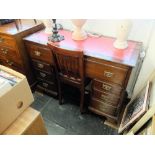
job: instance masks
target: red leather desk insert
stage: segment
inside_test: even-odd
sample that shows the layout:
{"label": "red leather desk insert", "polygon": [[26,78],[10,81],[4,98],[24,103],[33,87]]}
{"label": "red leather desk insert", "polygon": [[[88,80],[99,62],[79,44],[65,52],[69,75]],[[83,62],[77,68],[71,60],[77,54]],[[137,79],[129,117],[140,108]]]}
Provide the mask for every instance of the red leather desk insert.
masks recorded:
{"label": "red leather desk insert", "polygon": [[[85,40],[81,41],[76,41],[72,40],[71,36],[72,32],[71,31],[61,30],[60,29],[59,34],[65,35],[65,40],[62,41],[57,43],[53,43],[63,48],[79,49],[83,50],[86,56],[90,56],[93,57],[107,60],[123,64],[131,66],[135,66],[136,64],[139,53],[139,49],[142,43],[133,41],[128,41],[128,48],[121,50],[123,49],[118,49],[114,48],[113,43],[115,40],[115,38],[109,37],[104,37],[106,36],[100,37],[89,37]],[[41,31],[39,31],[28,37],[29,40],[34,41],[35,39],[35,42],[40,44],[47,45],[48,39],[49,34],[42,33],[45,31],[43,30]]]}

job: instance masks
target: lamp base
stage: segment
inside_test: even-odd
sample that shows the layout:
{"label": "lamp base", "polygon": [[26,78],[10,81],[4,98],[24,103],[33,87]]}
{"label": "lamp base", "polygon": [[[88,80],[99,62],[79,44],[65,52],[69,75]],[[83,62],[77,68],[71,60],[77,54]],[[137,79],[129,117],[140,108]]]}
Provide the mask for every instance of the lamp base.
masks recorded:
{"label": "lamp base", "polygon": [[114,45],[115,48],[120,49],[124,49],[128,47],[127,41],[120,41],[116,40],[113,45]]}
{"label": "lamp base", "polygon": [[85,31],[83,30],[75,30],[72,34],[72,39],[75,40],[85,40],[87,37],[87,35]]}
{"label": "lamp base", "polygon": [[48,37],[48,41],[55,42],[59,42],[63,40],[64,40],[64,36],[57,34],[58,35],[53,35]]}

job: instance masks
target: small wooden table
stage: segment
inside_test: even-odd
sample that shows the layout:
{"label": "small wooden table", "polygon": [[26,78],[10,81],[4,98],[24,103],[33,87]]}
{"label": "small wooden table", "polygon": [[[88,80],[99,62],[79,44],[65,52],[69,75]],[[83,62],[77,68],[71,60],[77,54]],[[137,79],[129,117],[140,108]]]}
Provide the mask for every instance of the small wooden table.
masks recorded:
{"label": "small wooden table", "polygon": [[8,129],[6,129],[3,133],[3,135],[47,135],[47,131],[46,129],[41,115],[40,112],[39,112],[34,109],[30,107],[28,108],[17,118],[15,122],[10,125]]}

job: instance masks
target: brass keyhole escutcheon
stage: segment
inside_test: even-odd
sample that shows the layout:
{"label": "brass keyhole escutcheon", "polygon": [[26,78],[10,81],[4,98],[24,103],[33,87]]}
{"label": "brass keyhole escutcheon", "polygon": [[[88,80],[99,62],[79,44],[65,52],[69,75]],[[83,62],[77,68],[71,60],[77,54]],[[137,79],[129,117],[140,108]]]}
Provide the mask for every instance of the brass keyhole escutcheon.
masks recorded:
{"label": "brass keyhole escutcheon", "polygon": [[19,109],[23,107],[23,102],[21,101],[20,100],[17,104],[17,108]]}

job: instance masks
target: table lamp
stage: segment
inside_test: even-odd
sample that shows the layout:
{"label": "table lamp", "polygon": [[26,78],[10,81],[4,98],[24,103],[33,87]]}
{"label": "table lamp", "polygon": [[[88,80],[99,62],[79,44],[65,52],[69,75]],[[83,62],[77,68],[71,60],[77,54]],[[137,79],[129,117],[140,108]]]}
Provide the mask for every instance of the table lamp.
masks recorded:
{"label": "table lamp", "polygon": [[124,49],[128,47],[127,39],[132,26],[132,21],[130,20],[122,20],[118,23],[117,28],[117,32],[116,36],[117,38],[115,42],[114,43],[114,47],[118,49]]}
{"label": "table lamp", "polygon": [[72,39],[75,40],[85,40],[87,38],[87,34],[86,33],[82,28],[84,25],[86,21],[86,19],[73,19],[71,20],[75,27],[73,32],[72,35]]}
{"label": "table lamp", "polygon": [[52,19],[53,23],[53,28],[52,32],[53,32],[52,36],[49,36],[48,39],[49,41],[54,42],[59,42],[63,40],[64,40],[64,36],[58,34],[58,30],[56,22],[56,19]]}

